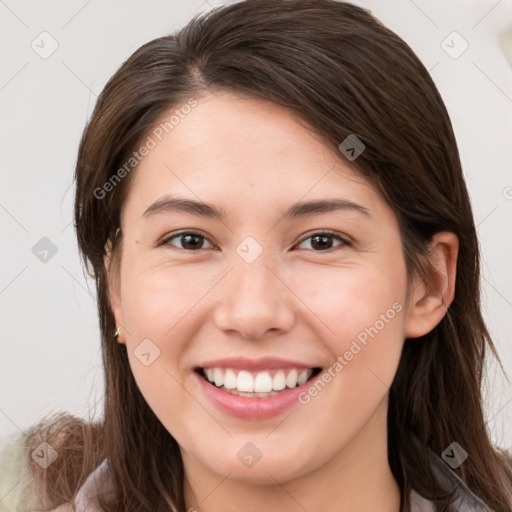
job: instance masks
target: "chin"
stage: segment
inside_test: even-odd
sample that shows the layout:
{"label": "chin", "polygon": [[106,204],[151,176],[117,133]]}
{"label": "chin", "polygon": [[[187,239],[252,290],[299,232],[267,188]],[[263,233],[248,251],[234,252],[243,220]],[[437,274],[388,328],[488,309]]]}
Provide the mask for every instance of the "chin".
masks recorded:
{"label": "chin", "polygon": [[280,483],[300,477],[307,473],[305,466],[310,466],[312,470],[315,461],[311,460],[311,464],[306,461],[297,462],[296,452],[280,456],[274,453],[273,456],[267,456],[263,453],[260,459],[254,462],[252,466],[244,464],[235,453],[234,457],[214,458],[210,460],[204,460],[202,463],[212,471],[223,476],[228,476],[229,479],[237,482],[255,485],[275,485],[276,481]]}

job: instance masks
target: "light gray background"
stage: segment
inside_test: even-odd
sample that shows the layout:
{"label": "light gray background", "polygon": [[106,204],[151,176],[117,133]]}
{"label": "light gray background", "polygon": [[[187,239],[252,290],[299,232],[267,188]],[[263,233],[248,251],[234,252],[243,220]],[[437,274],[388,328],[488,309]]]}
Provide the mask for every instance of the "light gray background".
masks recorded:
{"label": "light gray background", "polygon": [[[84,279],[72,226],[73,172],[79,138],[101,89],[120,64],[143,43],[181,27],[196,13],[222,3],[202,0],[102,1],[44,1],[0,0],[0,39],[4,57],[0,71],[0,139],[2,160],[0,197],[1,255],[0,278],[1,329],[0,392],[0,438],[21,432],[48,413],[65,410],[82,417],[100,417],[103,381],[93,283]],[[512,70],[500,48],[499,37],[507,27],[512,40],[512,0],[414,0],[369,0],[354,2],[371,9],[376,16],[408,42],[432,74],[452,118],[473,203],[483,254],[484,313],[508,374],[512,376],[512,228],[512,151]],[[494,442],[512,448],[512,388],[493,363],[486,388],[486,413]],[[42,263],[31,250],[45,236],[57,247],[57,254]],[[51,41],[40,34],[46,30],[58,43],[57,51],[44,60],[30,45],[49,48]],[[457,59],[447,54],[442,45],[457,53],[464,42],[449,35],[456,30],[470,45]]]}

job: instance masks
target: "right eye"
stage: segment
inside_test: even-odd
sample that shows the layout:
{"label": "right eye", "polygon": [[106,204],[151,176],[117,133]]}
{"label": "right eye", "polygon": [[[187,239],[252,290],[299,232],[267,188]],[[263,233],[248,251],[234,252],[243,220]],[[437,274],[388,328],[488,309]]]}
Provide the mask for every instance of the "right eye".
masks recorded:
{"label": "right eye", "polygon": [[170,241],[177,238],[183,240],[179,243],[183,246],[179,249],[193,252],[197,252],[197,249],[201,249],[203,247],[200,247],[203,242],[207,240],[204,236],[196,232],[188,231],[171,235],[163,240],[160,245],[165,246],[170,246],[177,247]]}

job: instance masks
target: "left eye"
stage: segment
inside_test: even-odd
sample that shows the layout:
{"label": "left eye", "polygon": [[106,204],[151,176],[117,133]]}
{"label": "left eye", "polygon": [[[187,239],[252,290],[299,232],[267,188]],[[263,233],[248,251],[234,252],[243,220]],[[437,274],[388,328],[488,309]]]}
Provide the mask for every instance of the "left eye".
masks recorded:
{"label": "left eye", "polygon": [[[313,241],[310,244],[315,252],[319,252],[327,250],[332,247],[332,242],[328,241],[332,239],[336,239],[342,242],[338,245],[345,246],[349,246],[350,242],[337,235],[333,233],[327,232],[319,232],[312,235],[304,239],[298,246],[302,245],[305,241],[309,240]],[[320,250],[315,250],[315,246],[318,249],[319,247]]]}
{"label": "left eye", "polygon": [[198,233],[192,232],[186,232],[173,235],[162,242],[162,245],[172,245],[171,240],[178,238],[182,238],[182,249],[187,250],[192,250],[201,249],[202,242],[207,240],[206,238]]}

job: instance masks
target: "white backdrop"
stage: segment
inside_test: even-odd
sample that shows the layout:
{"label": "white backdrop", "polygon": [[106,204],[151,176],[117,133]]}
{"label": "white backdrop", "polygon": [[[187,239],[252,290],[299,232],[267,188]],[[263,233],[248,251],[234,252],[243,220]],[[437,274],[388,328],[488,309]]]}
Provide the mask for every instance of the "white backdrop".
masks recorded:
{"label": "white backdrop", "polygon": [[[40,1],[6,0],[0,2],[0,39],[4,58],[0,69],[1,151],[0,227],[1,233],[0,298],[1,314],[0,403],[0,438],[21,432],[48,413],[64,410],[88,418],[95,404],[100,415],[103,385],[93,282],[85,279],[80,263],[72,225],[73,171],[79,138],[101,89],[120,64],[143,43],[181,27],[196,13],[223,2],[196,0],[154,0],[143,2],[122,0]],[[512,68],[499,47],[499,36],[506,28],[512,40],[512,2],[508,0],[371,0],[354,2],[369,9],[410,44],[433,76],[452,118],[472,199],[483,253],[485,315],[508,374],[512,377],[512,170]],[[512,449],[512,388],[495,366],[491,364],[486,396],[486,410],[493,441]]]}

